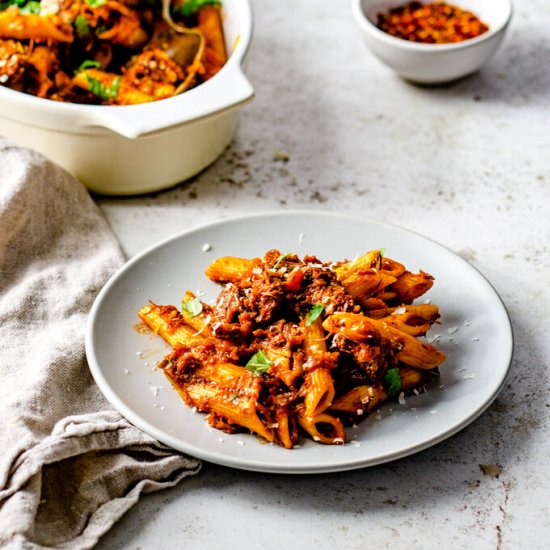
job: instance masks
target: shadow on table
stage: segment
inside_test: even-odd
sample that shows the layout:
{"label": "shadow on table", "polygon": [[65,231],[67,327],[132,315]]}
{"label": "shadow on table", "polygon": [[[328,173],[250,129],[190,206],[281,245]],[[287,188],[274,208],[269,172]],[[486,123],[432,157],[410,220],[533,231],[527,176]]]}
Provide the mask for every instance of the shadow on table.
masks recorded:
{"label": "shadow on table", "polygon": [[526,26],[517,30],[513,29],[491,61],[477,73],[455,82],[441,86],[427,87],[412,85],[417,88],[419,93],[426,92],[443,101],[453,98],[472,98],[476,101],[514,106],[548,104],[549,100],[548,91],[550,87],[550,46],[547,29],[538,25]]}

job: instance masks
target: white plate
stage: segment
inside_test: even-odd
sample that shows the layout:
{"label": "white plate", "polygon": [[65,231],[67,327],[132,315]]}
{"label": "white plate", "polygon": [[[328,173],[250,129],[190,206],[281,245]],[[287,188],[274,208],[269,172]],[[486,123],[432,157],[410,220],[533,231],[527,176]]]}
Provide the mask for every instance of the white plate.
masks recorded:
{"label": "white plate", "polygon": [[[281,473],[315,473],[347,470],[371,466],[409,455],[442,441],[466,426],[482,413],[496,397],[505,380],[512,357],[513,339],[508,315],[497,293],[482,275],[462,258],[429,239],[395,226],[328,213],[308,212],[277,212],[228,220],[191,230],[161,243],[133,258],[113,276],[100,293],[91,311],[86,338],[86,351],[91,371],[99,387],[113,406],[133,424],[171,447],[214,463],[250,470]],[[212,302],[220,289],[203,275],[207,265],[219,256],[253,257],[262,255],[271,248],[302,255],[313,254],[324,260],[350,259],[371,249],[385,248],[387,256],[398,260],[414,271],[421,269],[435,276],[435,284],[426,297],[440,306],[441,324],[432,328],[429,335],[441,334],[438,346],[448,358],[440,368],[441,375],[426,393],[408,398],[403,406],[395,402],[382,406],[381,415],[371,415],[357,427],[348,429],[350,442],[344,446],[327,446],[305,440],[300,448],[288,450],[262,442],[250,435],[228,435],[209,427],[201,413],[195,413],[184,404],[155,364],[169,350],[159,337],[136,331],[138,309],[150,300],[160,304],[180,304],[184,290],[205,291],[204,301]],[[212,245],[209,252],[202,251],[205,244]]]}

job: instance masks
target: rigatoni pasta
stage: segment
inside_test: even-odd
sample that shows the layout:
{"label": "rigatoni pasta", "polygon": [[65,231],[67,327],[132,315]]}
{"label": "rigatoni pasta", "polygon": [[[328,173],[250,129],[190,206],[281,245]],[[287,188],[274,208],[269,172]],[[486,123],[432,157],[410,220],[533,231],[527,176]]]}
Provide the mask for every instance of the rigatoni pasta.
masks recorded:
{"label": "rigatoni pasta", "polygon": [[187,405],[207,414],[207,421],[214,427],[226,432],[249,431],[268,441],[289,449],[295,447],[304,435],[324,444],[345,444],[347,426],[357,423],[384,402],[425,386],[436,368],[446,359],[443,353],[421,339],[440,316],[436,305],[411,303],[433,285],[433,277],[421,271],[416,275],[378,249],[370,251],[356,260],[333,263],[322,262],[314,256],[299,256],[270,249],[264,257],[251,259],[224,257],[214,261],[206,270],[207,277],[222,285],[215,304],[206,304],[189,291],[184,293],[181,310],[172,305],[146,304],[138,313],[143,322],[172,346],[173,350],[158,364]]}

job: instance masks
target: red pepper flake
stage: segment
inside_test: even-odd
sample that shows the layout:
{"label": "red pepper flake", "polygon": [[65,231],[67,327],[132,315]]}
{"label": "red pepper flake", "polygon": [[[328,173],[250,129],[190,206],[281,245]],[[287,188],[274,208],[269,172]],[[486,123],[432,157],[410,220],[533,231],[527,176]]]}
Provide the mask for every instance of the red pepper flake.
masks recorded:
{"label": "red pepper flake", "polygon": [[444,2],[438,2],[426,4],[416,1],[412,1],[405,5],[391,9],[386,13],[378,14],[378,28],[394,37],[416,42],[442,44],[459,42],[476,37],[488,31],[488,25],[479,20],[473,13]]}

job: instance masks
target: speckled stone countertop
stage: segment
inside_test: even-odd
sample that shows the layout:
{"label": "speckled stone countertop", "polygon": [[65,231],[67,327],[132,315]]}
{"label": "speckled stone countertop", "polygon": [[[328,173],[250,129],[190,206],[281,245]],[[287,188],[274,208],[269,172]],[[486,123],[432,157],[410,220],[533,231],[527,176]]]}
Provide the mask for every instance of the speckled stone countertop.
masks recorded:
{"label": "speckled stone countertop", "polygon": [[348,1],[254,2],[256,27],[248,74],[256,90],[256,99],[241,111],[240,127],[232,145],[215,164],[191,181],[167,191],[136,198],[100,198],[96,197],[129,257],[161,239],[196,225],[245,213],[302,208],[347,213],[395,223],[435,239],[467,259],[490,280],[508,307],[515,336],[515,354],[507,384],[493,405],[469,427],[435,447],[393,463],[353,472],[310,476],[281,476],[234,470],[205,463],[202,472],[171,490],[145,497],[100,541],[99,549],[278,549],[288,547],[327,549],[400,548],[546,549],[550,538],[550,385],[549,381],[550,273],[550,4],[543,0],[519,1],[504,45],[480,73],[444,88],[418,88],[399,79],[364,49],[351,18]]}

